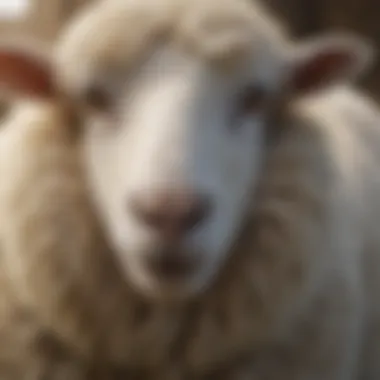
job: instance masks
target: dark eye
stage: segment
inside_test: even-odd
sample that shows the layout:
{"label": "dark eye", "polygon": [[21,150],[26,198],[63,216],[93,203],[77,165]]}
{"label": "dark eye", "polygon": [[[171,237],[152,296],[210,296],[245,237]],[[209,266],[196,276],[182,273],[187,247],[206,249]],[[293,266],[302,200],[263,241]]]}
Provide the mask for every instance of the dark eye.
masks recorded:
{"label": "dark eye", "polygon": [[10,111],[12,107],[12,101],[8,99],[3,98],[5,99],[0,98],[0,120],[2,120],[6,118]]}
{"label": "dark eye", "polygon": [[235,128],[240,126],[243,119],[248,117],[252,114],[259,111],[264,108],[266,102],[267,96],[267,92],[262,86],[258,85],[249,85],[239,94],[231,123],[232,127]]}
{"label": "dark eye", "polygon": [[97,111],[104,112],[108,111],[110,108],[110,97],[108,93],[102,88],[101,87],[96,85],[91,85],[93,86],[88,87],[84,94],[84,100],[86,105],[93,109]]}
{"label": "dark eye", "polygon": [[264,105],[266,98],[266,93],[265,89],[261,86],[257,85],[251,85],[244,89],[240,96],[239,103],[239,108],[242,115],[243,116],[252,112],[259,110]]}

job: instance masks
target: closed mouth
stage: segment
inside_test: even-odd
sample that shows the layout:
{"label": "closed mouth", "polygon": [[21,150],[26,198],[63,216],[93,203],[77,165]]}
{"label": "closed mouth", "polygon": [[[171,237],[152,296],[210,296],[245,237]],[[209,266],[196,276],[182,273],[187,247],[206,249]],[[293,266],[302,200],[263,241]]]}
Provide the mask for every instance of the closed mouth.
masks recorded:
{"label": "closed mouth", "polygon": [[148,263],[149,269],[152,274],[160,279],[167,281],[178,281],[183,280],[194,274],[198,266],[197,260],[192,257],[188,257],[174,252],[165,252],[162,254],[157,254],[150,258]]}

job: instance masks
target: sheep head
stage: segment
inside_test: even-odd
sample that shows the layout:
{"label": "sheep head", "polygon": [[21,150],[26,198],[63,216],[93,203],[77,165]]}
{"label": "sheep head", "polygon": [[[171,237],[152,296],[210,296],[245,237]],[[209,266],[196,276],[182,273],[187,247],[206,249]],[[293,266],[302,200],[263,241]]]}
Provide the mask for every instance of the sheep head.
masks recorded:
{"label": "sheep head", "polygon": [[4,45],[0,47],[0,80],[2,85],[27,97],[67,99],[82,117],[83,157],[93,198],[110,243],[127,279],[140,290],[154,297],[187,297],[198,293],[210,284],[224,262],[248,213],[268,150],[268,124],[280,97],[291,99],[323,90],[335,83],[352,80],[366,69],[372,59],[373,49],[367,42],[356,36],[331,34],[307,41],[293,42],[266,13],[251,1],[239,0],[156,0],[142,1],[109,0],[86,8],[65,30],[50,57],[38,54],[20,45]]}

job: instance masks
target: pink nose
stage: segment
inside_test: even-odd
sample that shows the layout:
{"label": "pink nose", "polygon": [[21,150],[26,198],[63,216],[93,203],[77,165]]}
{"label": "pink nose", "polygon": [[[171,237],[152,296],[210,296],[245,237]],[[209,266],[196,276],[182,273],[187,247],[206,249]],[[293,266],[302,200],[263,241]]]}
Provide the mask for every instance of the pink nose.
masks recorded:
{"label": "pink nose", "polygon": [[198,194],[194,192],[186,190],[167,190],[167,191],[139,193],[130,199],[128,207],[139,221],[155,231],[165,238],[181,238],[191,230],[203,222],[210,214],[212,208],[210,198],[205,195]]}

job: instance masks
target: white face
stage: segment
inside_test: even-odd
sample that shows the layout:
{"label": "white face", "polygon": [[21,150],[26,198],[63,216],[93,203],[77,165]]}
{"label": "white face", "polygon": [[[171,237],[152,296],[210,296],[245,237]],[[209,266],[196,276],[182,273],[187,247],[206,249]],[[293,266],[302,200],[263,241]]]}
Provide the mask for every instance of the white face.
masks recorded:
{"label": "white face", "polygon": [[[253,1],[220,0],[215,8],[215,0],[183,1],[133,1],[117,0],[99,3],[78,17],[63,34],[54,53],[54,71],[61,90],[89,106],[85,113],[84,152],[89,182],[100,217],[126,277],[138,290],[157,298],[186,297],[200,292],[212,283],[231,250],[247,213],[266,153],[266,118],[274,94],[290,89],[299,96],[322,88],[331,81],[349,78],[363,66],[368,48],[361,41],[345,37],[327,37],[295,45]],[[22,90],[51,95],[49,83],[41,74],[45,70],[29,60],[11,66],[13,71],[20,66],[18,85],[28,83]],[[0,79],[9,82],[9,59],[5,59]],[[225,63],[224,71],[217,66]]]}
{"label": "white face", "polygon": [[121,263],[131,281],[148,293],[161,296],[186,295],[198,292],[210,283],[223,262],[238,232],[250,201],[250,194],[259,174],[264,154],[264,133],[261,113],[244,113],[242,98],[249,79],[246,74],[224,75],[213,70],[200,60],[165,49],[153,55],[129,83],[118,86],[118,105],[108,114],[92,114],[84,136],[85,158],[95,199]]}
{"label": "white face", "polygon": [[[211,283],[229,253],[247,213],[266,153],[266,120],[274,93],[291,90],[287,95],[299,97],[328,88],[332,83],[350,80],[365,70],[371,63],[374,50],[369,44],[353,36],[331,35],[300,43],[285,40],[287,35],[251,0],[219,0],[216,7],[215,0],[183,1],[110,1],[97,3],[68,28],[50,59],[43,51],[33,53],[33,44],[0,43],[0,81],[3,86],[27,96],[55,99],[64,92],[70,98],[90,106],[84,114],[84,160],[89,176],[89,183],[102,222],[126,276],[137,289],[156,297],[185,297],[196,294]],[[217,63],[227,64],[226,71],[217,70]],[[228,57],[240,66],[232,70]],[[154,52],[160,42],[168,44]]]}

